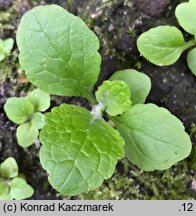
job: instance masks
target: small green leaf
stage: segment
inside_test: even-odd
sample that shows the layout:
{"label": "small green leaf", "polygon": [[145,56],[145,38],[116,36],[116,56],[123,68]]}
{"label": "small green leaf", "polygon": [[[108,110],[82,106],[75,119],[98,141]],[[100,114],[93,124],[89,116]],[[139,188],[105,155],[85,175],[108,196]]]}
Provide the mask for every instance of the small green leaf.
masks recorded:
{"label": "small green leaf", "polygon": [[125,151],[128,158],[132,163],[136,165],[141,169],[146,171],[161,170],[167,169],[177,162],[185,158],[190,154],[192,145],[190,139],[188,135],[184,130],[183,124],[165,108],[161,108],[153,104],[138,104],[133,106],[130,110],[121,116],[113,118],[115,124],[117,129],[125,140]]}
{"label": "small green leaf", "polygon": [[196,48],[195,48],[190,51],[189,52],[187,56],[187,59],[188,65],[193,74],[196,76]]}
{"label": "small green leaf", "polygon": [[34,111],[36,112],[40,112],[38,111],[42,112],[46,111],[50,106],[50,95],[47,93],[46,93],[39,89],[36,89],[34,90],[30,93],[27,95],[27,97],[31,102],[34,106]]}
{"label": "small green leaf", "polygon": [[196,12],[196,6],[195,2],[191,1],[193,2],[188,2],[179,4],[176,8],[175,13],[176,16],[181,27],[186,31],[195,36],[196,36],[196,24],[195,26],[196,20],[196,15],[195,10]]}
{"label": "small green leaf", "polygon": [[124,141],[116,130],[114,129],[102,119],[95,119],[93,115],[85,109],[76,106],[63,104],[59,107],[54,108],[51,113],[46,114],[46,125],[42,130],[40,136],[42,144],[43,144],[40,151],[40,158],[42,166],[46,169],[49,174],[49,181],[52,186],[63,195],[74,195],[94,189],[101,185],[104,179],[108,178],[113,174],[117,160],[122,158],[124,155]]}
{"label": "small green leaf", "polygon": [[8,55],[9,55],[13,47],[14,41],[12,38],[9,38],[5,40],[0,39],[0,61],[1,61]]}
{"label": "small green leaf", "polygon": [[125,69],[127,70],[123,70],[115,72],[110,78],[111,81],[117,80],[121,80],[125,82],[129,87],[131,91],[131,99],[132,105],[134,105],[140,103],[144,103],[150,91],[151,87],[151,81],[149,77],[145,74],[132,69]]}
{"label": "small green leaf", "polygon": [[18,166],[16,160],[12,157],[8,157],[10,158],[5,159],[3,163],[1,163],[0,168],[0,173],[2,177],[7,178],[13,178],[17,176],[18,174]]}
{"label": "small green leaf", "polygon": [[5,105],[4,104],[4,109],[9,119],[18,124],[20,124],[26,121],[30,116],[33,112],[34,109],[32,104],[27,98],[11,97],[12,98],[8,98],[8,99]]}
{"label": "small green leaf", "polygon": [[39,134],[39,132],[37,128],[33,125],[32,124],[31,122],[27,122],[29,123],[24,123],[20,125],[17,129],[16,136],[17,136],[18,144],[23,147],[27,147],[33,144],[37,138]]}
{"label": "small green leaf", "polygon": [[149,30],[141,35],[140,36],[137,41],[137,46],[141,54],[152,63],[156,65],[162,66],[165,65],[170,65],[176,62],[180,56],[182,52],[186,49],[188,45],[184,40],[182,33],[175,27],[169,26],[158,26],[160,27],[153,28]]}
{"label": "small green leaf", "polygon": [[97,80],[100,69],[101,58],[98,52],[99,46],[99,42],[97,37],[86,25],[80,18],[73,15],[61,7],[56,5],[50,5],[48,6],[39,6],[27,12],[23,17],[19,26],[17,34],[17,42],[20,53],[19,58],[21,66],[26,72],[27,77],[30,81],[41,89],[49,93],[57,95],[74,96],[85,96],[89,98],[91,94],[93,86]]}
{"label": "small green leaf", "polygon": [[112,116],[115,116],[121,114],[127,110],[131,107],[131,103],[130,99],[131,97],[131,93],[129,87],[125,82],[117,80],[118,81],[104,81],[102,85],[99,87],[97,92],[96,93],[96,98],[99,103],[103,104],[107,113]]}
{"label": "small green leaf", "polygon": [[9,194],[9,187],[8,183],[4,182],[5,181],[0,181],[0,200],[10,200],[11,198],[11,196]]}
{"label": "small green leaf", "polygon": [[31,197],[33,195],[34,191],[34,189],[28,184],[27,184],[25,180],[21,178],[14,178],[10,183],[10,194],[12,198],[12,199],[19,200],[25,199]]}
{"label": "small green leaf", "polygon": [[42,129],[44,127],[45,123],[45,116],[42,114],[38,112],[36,113],[34,113],[31,121],[33,126],[38,129]]}

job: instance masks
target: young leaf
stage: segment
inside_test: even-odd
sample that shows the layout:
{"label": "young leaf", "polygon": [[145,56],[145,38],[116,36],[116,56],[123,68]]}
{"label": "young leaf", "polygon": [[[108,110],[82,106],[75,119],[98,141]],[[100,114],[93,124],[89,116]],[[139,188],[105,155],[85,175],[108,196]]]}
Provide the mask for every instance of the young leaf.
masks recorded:
{"label": "young leaf", "polygon": [[14,178],[10,183],[10,194],[12,198],[12,199],[19,200],[25,199],[31,197],[33,195],[34,191],[32,187],[28,184],[27,184],[25,180],[21,178]]}
{"label": "young leaf", "polygon": [[45,117],[42,113],[36,112],[38,113],[34,113],[31,121],[33,126],[38,129],[42,129],[44,127],[45,123]]}
{"label": "young leaf", "polygon": [[0,39],[0,61],[1,61],[8,55],[9,55],[12,49],[14,44],[14,40],[11,38],[9,38],[5,40]]}
{"label": "young leaf", "polygon": [[20,124],[26,121],[30,116],[33,112],[34,108],[32,104],[27,98],[11,97],[12,98],[8,98],[8,99],[5,105],[4,104],[4,109],[9,119],[18,124]]}
{"label": "young leaf", "polygon": [[63,195],[76,195],[82,192],[92,190],[100,186],[104,179],[108,178],[113,174],[117,160],[122,158],[124,155],[124,141],[116,130],[114,129],[102,119],[94,119],[93,115],[85,109],[76,106],[63,104],[59,107],[54,108],[51,113],[46,114],[46,125],[42,130],[40,136],[42,144],[43,144],[40,151],[40,158],[42,166],[46,169],[49,174],[49,181],[52,186]]}
{"label": "young leaf", "polygon": [[118,80],[116,81],[104,81],[102,85],[99,87],[97,92],[96,93],[96,98],[99,103],[103,104],[103,105],[105,108],[107,113],[111,116],[115,116],[121,114],[127,110],[131,107],[131,103],[130,99],[131,97],[131,93],[129,87],[125,82]]}
{"label": "young leaf", "polygon": [[190,51],[189,52],[187,56],[187,59],[188,65],[193,74],[196,76],[196,48],[195,48]]}
{"label": "young leaf", "polygon": [[4,182],[5,181],[0,181],[0,200],[10,200],[11,198],[9,194],[9,187],[8,183]]}
{"label": "young leaf", "polygon": [[37,128],[30,122],[26,123],[24,123],[18,126],[20,127],[17,128],[16,137],[17,135],[18,144],[23,147],[28,147],[34,143],[38,136],[39,132]]}
{"label": "young leaf", "polygon": [[149,30],[141,35],[140,36],[137,41],[137,45],[138,49],[142,55],[152,63],[159,66],[166,65],[170,65],[176,62],[180,56],[183,51],[189,46],[184,40],[182,33],[175,27],[169,26],[158,26],[160,27],[153,28]]}
{"label": "young leaf", "polygon": [[190,139],[188,135],[184,130],[183,124],[174,116],[167,110],[159,107],[153,104],[137,104],[131,108],[131,109],[121,116],[112,118],[116,125],[117,129],[125,140],[125,151],[128,158],[132,163],[136,165],[141,169],[146,171],[161,170],[167,169],[177,162],[185,158],[190,154],[192,145]]}
{"label": "young leaf", "polygon": [[39,89],[36,89],[34,90],[30,93],[27,95],[27,97],[31,102],[34,106],[34,112],[40,112],[38,111],[42,112],[46,111],[50,106],[50,96],[49,94],[44,92]]}
{"label": "young leaf", "polygon": [[51,5],[47,6],[39,6],[27,12],[23,17],[19,26],[17,34],[17,42],[20,53],[19,58],[21,66],[26,72],[27,77],[30,81],[41,89],[49,93],[57,95],[76,96],[86,96],[88,99],[93,86],[97,80],[100,69],[100,65],[101,59],[99,53],[97,52],[99,48],[99,42],[97,37],[86,25],[80,18],[73,15],[59,6],[55,5]]}
{"label": "young leaf", "polygon": [[13,178],[17,176],[18,174],[18,166],[16,160],[12,157],[10,157],[6,159],[5,158],[4,162],[1,163],[0,168],[0,173],[3,178]]}
{"label": "young leaf", "polygon": [[195,27],[196,19],[196,12],[195,14],[196,8],[196,4],[192,1],[193,2],[188,2],[179,4],[176,8],[175,13],[176,16],[181,27],[186,31],[195,36],[196,36],[196,25]]}
{"label": "young leaf", "polygon": [[131,91],[131,99],[132,105],[134,105],[140,103],[144,103],[150,91],[151,87],[151,81],[149,77],[145,74],[132,69],[127,69],[125,70],[121,70],[114,73],[110,78],[111,81],[117,80],[121,80],[125,82],[129,87]]}

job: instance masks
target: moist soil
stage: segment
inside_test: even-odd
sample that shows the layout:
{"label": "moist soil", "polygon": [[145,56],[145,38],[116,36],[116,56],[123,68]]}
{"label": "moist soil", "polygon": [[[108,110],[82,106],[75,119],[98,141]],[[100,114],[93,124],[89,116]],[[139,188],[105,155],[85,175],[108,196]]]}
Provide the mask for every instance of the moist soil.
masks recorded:
{"label": "moist soil", "polygon": [[[151,78],[152,84],[152,88],[146,102],[151,102],[166,108],[183,122],[192,140],[194,150],[196,141],[195,133],[196,129],[196,78],[187,67],[186,58],[186,51],[174,65],[166,67],[160,67],[153,65],[144,59],[139,53],[136,46],[137,37],[143,32],[152,27],[160,25],[174,25],[181,29],[186,39],[190,37],[179,27],[174,15],[175,8],[180,1],[160,0],[151,1],[147,0],[74,0],[70,1],[58,0],[33,1],[19,0],[0,0],[0,38],[15,37],[18,24],[22,15],[36,5],[57,4],[65,8],[76,15],[80,16],[97,35],[99,37],[101,46],[100,51],[102,58],[102,63],[101,72],[97,83],[94,90],[106,79],[108,79],[116,70],[131,68],[136,69],[145,73]],[[34,195],[29,199],[75,199],[94,198],[96,197],[87,195],[74,197],[62,197],[51,188],[47,180],[47,174],[42,168],[38,157],[39,149],[39,141],[28,149],[24,149],[18,146],[15,134],[17,126],[8,120],[3,110],[3,106],[9,96],[23,96],[34,87],[25,79],[24,74],[20,69],[17,57],[18,51],[15,43],[14,48],[10,56],[0,64],[0,162],[10,156],[14,157],[18,162],[20,170],[26,177],[28,183],[34,187],[35,191]],[[168,199],[185,198],[179,194],[182,192],[176,191],[174,196],[163,196],[159,190],[159,195],[155,196],[155,192],[150,191],[149,187],[145,183],[141,183],[140,179],[145,175],[149,177],[149,183],[157,178],[157,181],[166,174],[163,172],[141,173],[138,169],[125,160],[118,162],[116,171],[113,177],[109,180],[105,181],[103,186],[94,193],[102,193],[106,188],[111,193],[110,189],[111,182],[120,182],[115,179],[125,178],[134,180],[134,187],[139,189],[140,192],[147,190],[148,197],[143,197],[139,195],[134,196],[132,190],[125,198],[122,194],[119,196],[112,196],[111,194],[105,197],[109,199],[132,199],[136,198],[140,199],[163,198]],[[185,176],[182,181],[182,185],[185,183],[183,192],[189,198],[195,198],[196,183],[195,165],[192,166],[196,158],[195,150],[190,157],[183,161],[179,168],[175,166],[168,171],[173,179],[170,184],[174,184],[176,176]],[[52,97],[52,107],[64,103],[76,104],[91,109],[90,103],[82,98]],[[166,181],[163,185],[164,190],[170,190]],[[134,170],[139,174],[135,176],[128,169]],[[106,198],[103,196],[100,199]]]}

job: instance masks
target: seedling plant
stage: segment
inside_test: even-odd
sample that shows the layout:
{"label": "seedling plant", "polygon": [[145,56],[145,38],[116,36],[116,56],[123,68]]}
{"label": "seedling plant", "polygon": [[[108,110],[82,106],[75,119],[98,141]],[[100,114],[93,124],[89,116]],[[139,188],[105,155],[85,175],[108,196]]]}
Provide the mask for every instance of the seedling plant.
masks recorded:
{"label": "seedling plant", "polygon": [[[37,6],[24,15],[19,26],[17,34],[17,44],[20,52],[19,57],[20,64],[28,79],[37,87],[48,94],[67,96],[82,96],[89,100],[93,106],[91,112],[77,105],[61,104],[45,114],[45,122],[39,137],[42,145],[39,154],[41,164],[48,173],[49,183],[62,195],[76,195],[99,187],[105,179],[110,178],[114,171],[117,161],[126,156],[130,161],[144,171],[163,170],[167,169],[177,162],[187,157],[191,151],[191,141],[183,126],[182,122],[173,115],[169,111],[154,104],[144,104],[151,87],[149,76],[132,69],[128,69],[116,72],[96,90],[95,97],[92,92],[100,71],[101,58],[98,52],[99,42],[97,37],[80,18],[73,15],[57,5]],[[19,124],[29,124],[28,118],[33,125],[32,112],[44,111],[48,108],[49,104],[41,110],[37,109],[33,111],[33,107],[26,113],[28,109],[23,110],[18,102],[11,106],[12,102],[10,98],[5,105],[5,110],[9,118]],[[31,142],[21,141],[23,146],[28,146]],[[27,95],[26,103],[32,103]],[[13,117],[17,109],[17,121]],[[46,104],[41,97],[39,103]]]}
{"label": "seedling plant", "polygon": [[0,164],[0,200],[14,200],[12,199],[19,200],[28,198],[32,196],[34,192],[33,188],[28,184],[27,184],[26,180],[19,175],[18,171],[19,169],[17,163],[15,159],[11,157],[8,158]]}
{"label": "seedling plant", "polygon": [[[195,41],[196,33],[196,0],[191,0],[188,2],[179,4],[176,9],[175,14],[180,26],[187,32],[191,34],[193,38],[187,42],[185,41],[183,36],[180,30],[173,26],[160,26],[153,28],[142,34],[140,36],[137,41],[137,45],[138,49],[142,55],[152,63],[159,66],[165,66],[170,65],[174,63],[178,60],[182,53],[182,52],[191,47],[196,45],[196,39]],[[193,74],[196,76],[196,48],[192,48],[188,53],[187,58],[188,65]]]}

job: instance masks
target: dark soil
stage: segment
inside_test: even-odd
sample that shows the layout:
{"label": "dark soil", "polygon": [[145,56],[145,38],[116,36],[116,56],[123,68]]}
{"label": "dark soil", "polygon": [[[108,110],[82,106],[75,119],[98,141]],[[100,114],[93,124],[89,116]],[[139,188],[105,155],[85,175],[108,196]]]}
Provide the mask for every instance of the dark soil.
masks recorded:
{"label": "dark soil", "polygon": [[[196,79],[187,67],[185,52],[177,63],[168,67],[157,67],[146,61],[139,53],[136,47],[136,41],[138,36],[143,32],[152,27],[160,25],[175,25],[179,27],[175,18],[174,13],[175,8],[179,1],[161,0],[152,1],[146,0],[114,0],[110,1],[94,0],[75,0],[71,1],[55,0],[36,1],[18,0],[13,1],[5,0],[0,0],[0,37],[4,38],[11,37],[15,38],[17,26],[22,15],[28,10],[36,5],[53,3],[58,4],[64,7],[69,11],[81,17],[87,24],[99,37],[101,46],[100,51],[103,60],[102,64],[102,68],[99,79],[95,88],[117,70],[129,68],[135,68],[149,75],[152,81],[152,89],[147,101],[168,108],[175,115],[181,119],[185,126],[187,131],[191,136],[194,147],[196,143],[195,131],[196,119]],[[0,78],[0,162],[9,156],[13,156],[18,161],[21,173],[25,175],[28,182],[35,188],[35,193],[32,199],[60,199],[59,195],[49,186],[46,173],[41,167],[38,156],[39,149],[35,145],[27,149],[23,149],[18,146],[15,136],[16,125],[12,124],[7,118],[3,110],[3,106],[8,97],[24,95],[32,88],[30,84],[20,82],[24,75],[20,72],[17,60],[17,49],[15,45],[14,51],[7,60],[12,66],[11,71],[2,82],[1,76]],[[196,156],[193,153],[192,156],[186,160],[180,165],[170,170],[168,179],[174,178],[170,183],[163,181],[165,173],[141,174],[139,170],[126,162],[119,162],[116,172],[111,180],[105,183],[101,190],[110,189],[109,185],[122,180],[118,180],[126,176],[135,180],[135,184],[142,188],[140,192],[151,194],[150,196],[143,197],[132,192],[128,193],[127,197],[123,197],[123,193],[118,197],[106,196],[107,199],[120,199],[124,198],[129,199],[149,199],[155,197],[155,192],[151,192],[145,182],[142,182],[141,178],[148,179],[149,183],[155,184],[160,180],[153,180],[160,177],[163,187],[168,184],[168,195],[174,183],[176,176],[188,176],[182,178],[182,184],[186,188],[181,192],[176,191],[177,195],[173,197],[166,197],[169,199],[176,198],[181,199],[181,194],[185,194],[189,198],[195,197],[195,193],[191,186],[196,179],[195,168],[191,165],[195,160]],[[86,100],[79,98],[52,97],[52,106],[58,105],[62,102],[80,105],[90,110],[90,105]],[[70,199],[91,198],[97,198],[96,196],[88,196],[73,197]],[[0,63],[0,75],[4,70],[5,65]],[[126,169],[134,169],[137,174],[129,173]],[[159,194],[154,198],[165,198]],[[4,14],[9,13],[8,19]],[[104,196],[98,198],[104,199]],[[122,173],[123,177],[119,177]],[[187,37],[186,33],[183,34]]]}

